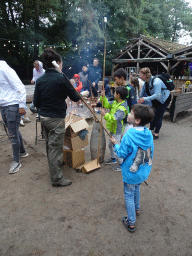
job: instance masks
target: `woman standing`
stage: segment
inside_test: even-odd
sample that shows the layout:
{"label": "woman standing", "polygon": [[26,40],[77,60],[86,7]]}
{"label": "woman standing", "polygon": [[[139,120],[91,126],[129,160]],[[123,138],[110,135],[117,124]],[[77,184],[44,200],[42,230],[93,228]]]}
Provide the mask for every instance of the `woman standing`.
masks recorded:
{"label": "woman standing", "polygon": [[[142,88],[140,95],[141,98],[138,101],[138,103],[143,103],[148,104],[152,103],[152,105],[155,109],[155,116],[153,120],[150,124],[150,129],[153,133],[154,140],[159,138],[159,132],[161,128],[162,124],[163,115],[171,100],[171,97],[170,92],[160,78],[157,78],[153,79],[151,72],[149,68],[142,68],[140,71],[140,78],[145,82]],[[142,97],[146,94],[149,95],[146,97]],[[153,81],[154,79],[153,84],[152,83],[152,79]]]}
{"label": "woman standing", "polygon": [[68,81],[59,71],[55,69],[52,63],[54,60],[59,66],[60,72],[62,69],[62,60],[61,56],[52,49],[48,47],[44,52],[42,56],[43,60],[46,70],[44,75],[37,79],[36,84],[34,96],[34,103],[35,107],[39,108],[40,118],[43,129],[44,134],[46,141],[46,147],[51,180],[52,182],[52,186],[69,186],[72,182],[71,180],[67,180],[63,178],[63,173],[60,167],[62,164],[65,127],[66,105],[65,100],[68,96],[71,100],[76,102],[81,99]]}

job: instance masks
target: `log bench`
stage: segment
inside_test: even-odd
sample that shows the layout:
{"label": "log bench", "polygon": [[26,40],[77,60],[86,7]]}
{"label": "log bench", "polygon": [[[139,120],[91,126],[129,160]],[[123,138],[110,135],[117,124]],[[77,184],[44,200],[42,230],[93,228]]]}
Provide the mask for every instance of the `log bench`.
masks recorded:
{"label": "log bench", "polygon": [[171,121],[174,122],[176,121],[176,118],[177,114],[181,112],[186,111],[192,108],[192,92],[189,92],[185,93],[176,93],[172,95],[172,100],[169,109]]}

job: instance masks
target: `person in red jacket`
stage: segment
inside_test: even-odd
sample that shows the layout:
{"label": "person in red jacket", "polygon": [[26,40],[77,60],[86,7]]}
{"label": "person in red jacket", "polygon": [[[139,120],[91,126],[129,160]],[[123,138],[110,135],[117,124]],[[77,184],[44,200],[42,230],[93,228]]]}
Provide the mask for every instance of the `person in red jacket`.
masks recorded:
{"label": "person in red jacket", "polygon": [[73,79],[74,79],[76,84],[76,88],[75,89],[79,92],[82,90],[83,86],[82,87],[82,82],[80,80],[80,76],[78,74],[74,74]]}

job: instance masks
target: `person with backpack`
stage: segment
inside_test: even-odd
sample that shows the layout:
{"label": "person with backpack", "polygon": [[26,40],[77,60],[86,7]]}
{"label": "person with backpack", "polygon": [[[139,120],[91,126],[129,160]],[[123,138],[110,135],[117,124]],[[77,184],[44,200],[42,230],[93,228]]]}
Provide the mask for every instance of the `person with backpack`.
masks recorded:
{"label": "person with backpack", "polygon": [[[154,118],[150,123],[150,129],[153,133],[153,138],[158,140],[159,136],[159,132],[161,128],[163,116],[171,100],[171,96],[170,92],[174,87],[174,86],[171,79],[170,81],[170,77],[166,74],[153,77],[149,68],[142,68],[139,74],[141,79],[145,82],[142,88],[138,102],[139,103],[149,104],[151,102],[155,110],[155,114]],[[142,97],[146,94],[145,93],[149,96],[146,97]]]}

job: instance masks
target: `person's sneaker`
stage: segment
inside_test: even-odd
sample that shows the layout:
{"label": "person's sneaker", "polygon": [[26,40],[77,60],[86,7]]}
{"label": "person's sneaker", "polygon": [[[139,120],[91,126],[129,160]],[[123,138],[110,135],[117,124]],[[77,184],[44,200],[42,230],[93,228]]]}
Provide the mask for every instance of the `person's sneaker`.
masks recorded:
{"label": "person's sneaker", "polygon": [[[20,153],[20,156],[21,158],[25,158],[29,156],[29,154],[25,152],[24,153]],[[13,154],[12,157],[13,159]]]}
{"label": "person's sneaker", "polygon": [[13,174],[19,171],[19,170],[21,166],[21,164],[17,162],[13,161],[13,162],[10,167],[9,174]]}
{"label": "person's sneaker", "polygon": [[105,162],[106,165],[114,164],[117,163],[117,160],[114,158],[115,159],[111,158],[106,161]]}
{"label": "person's sneaker", "polygon": [[29,156],[29,154],[25,152],[24,153],[20,153],[20,156],[21,158],[25,158]]}
{"label": "person's sneaker", "polygon": [[39,114],[38,115],[37,113],[36,118],[39,118]]}
{"label": "person's sneaker", "polygon": [[120,172],[121,171],[121,167],[118,165],[117,167],[116,165],[113,169],[112,167],[113,171]]}
{"label": "person's sneaker", "polygon": [[32,121],[27,117],[23,117],[23,122],[26,123],[28,123]]}
{"label": "person's sneaker", "polygon": [[63,181],[59,183],[58,182],[54,182],[53,181],[52,186],[56,187],[61,186],[68,186],[72,184],[72,181],[70,180],[63,180]]}
{"label": "person's sneaker", "polygon": [[20,125],[22,126],[26,126],[25,125],[22,119],[20,121]]}

